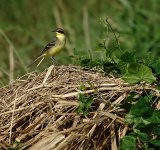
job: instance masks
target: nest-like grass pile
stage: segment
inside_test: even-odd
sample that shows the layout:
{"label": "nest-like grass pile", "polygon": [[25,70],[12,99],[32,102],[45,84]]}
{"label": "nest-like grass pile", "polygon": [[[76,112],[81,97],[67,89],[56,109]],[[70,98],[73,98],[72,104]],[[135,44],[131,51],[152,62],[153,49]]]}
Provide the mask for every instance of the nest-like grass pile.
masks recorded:
{"label": "nest-like grass pile", "polygon": [[[125,110],[120,108],[119,104],[123,103],[125,99],[132,91],[137,92],[137,95],[146,90],[152,90],[152,86],[148,85],[129,86],[120,79],[109,75],[105,76],[103,73],[99,73],[96,71],[78,69],[77,67],[69,66],[63,66],[59,67],[51,66],[41,74],[31,73],[17,80],[13,83],[5,87],[0,89],[0,149],[5,149],[17,146],[17,141],[19,141],[18,148],[22,149],[37,150],[75,150],[73,149],[89,150],[94,149],[99,150],[103,149],[114,150],[118,149],[120,140],[126,133],[129,129],[124,121]],[[78,96],[80,92],[87,96],[93,96],[93,101],[88,116],[84,118],[83,114],[77,115],[76,110],[79,105]],[[79,88],[83,83],[86,89],[84,91],[80,91]]]}

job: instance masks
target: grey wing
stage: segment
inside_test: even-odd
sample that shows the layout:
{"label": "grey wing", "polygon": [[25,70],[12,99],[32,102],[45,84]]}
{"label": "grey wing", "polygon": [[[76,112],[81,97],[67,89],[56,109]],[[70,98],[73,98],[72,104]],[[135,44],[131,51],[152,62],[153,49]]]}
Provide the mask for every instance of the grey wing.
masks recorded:
{"label": "grey wing", "polygon": [[49,49],[54,46],[55,46],[56,41],[55,43],[55,41],[57,40],[55,40],[51,42],[46,45],[42,51],[40,55],[41,55]]}

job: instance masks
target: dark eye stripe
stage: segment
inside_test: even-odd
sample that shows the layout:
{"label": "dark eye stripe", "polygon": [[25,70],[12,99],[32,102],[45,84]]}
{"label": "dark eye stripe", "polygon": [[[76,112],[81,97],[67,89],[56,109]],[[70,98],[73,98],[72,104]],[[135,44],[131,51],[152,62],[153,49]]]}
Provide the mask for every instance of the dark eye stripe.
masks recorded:
{"label": "dark eye stripe", "polygon": [[64,33],[64,31],[60,30],[56,32],[61,33],[65,34]]}

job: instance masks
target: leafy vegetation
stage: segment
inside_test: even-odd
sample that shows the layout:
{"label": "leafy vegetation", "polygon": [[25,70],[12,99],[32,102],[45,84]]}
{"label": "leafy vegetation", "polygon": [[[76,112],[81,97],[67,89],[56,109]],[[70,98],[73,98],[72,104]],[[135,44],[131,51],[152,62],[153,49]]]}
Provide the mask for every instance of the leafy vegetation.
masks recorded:
{"label": "leafy vegetation", "polygon": [[[133,127],[129,132],[127,136],[124,137],[121,141],[121,146],[120,144],[121,149],[129,148],[131,149],[135,149],[139,147],[140,147],[143,149],[158,149],[160,146],[160,110],[153,109],[152,105],[153,106],[155,102],[155,97],[151,95],[146,95],[148,96],[138,98],[138,99],[134,105],[133,103],[128,113],[125,118],[125,119],[128,125],[134,125],[131,127]],[[131,99],[129,99],[128,103],[131,103]]]}
{"label": "leafy vegetation", "polygon": [[16,140],[13,144],[13,147],[8,148],[7,150],[20,150],[21,148],[21,143],[17,141]]}
{"label": "leafy vegetation", "polygon": [[80,115],[78,114],[83,113],[83,114],[86,118],[89,113],[89,109],[90,109],[93,102],[93,97],[90,96],[86,97],[83,93],[79,93],[79,107],[77,109],[77,114]]}
{"label": "leafy vegetation", "polygon": [[[91,96],[89,96],[86,94],[82,92],[85,91],[87,88],[85,84],[83,83],[82,82],[79,88],[80,91],[78,96],[79,106],[76,111],[77,111],[77,114],[80,115],[82,113],[84,117],[88,117],[87,116],[89,113],[91,109],[91,106],[93,102],[93,97]],[[89,85],[92,90],[94,87],[94,85],[92,83],[88,82]]]}
{"label": "leafy vegetation", "polygon": [[[100,45],[99,50],[104,51],[105,53],[106,58],[103,60],[99,60],[95,61],[91,59],[88,58],[81,61],[82,66],[86,66],[90,68],[94,67],[95,66],[101,66],[103,70],[107,73],[109,73],[109,72],[118,74],[127,82],[131,84],[138,83],[142,81],[149,82],[147,83],[152,83],[156,81],[156,77],[159,77],[159,62],[156,60],[155,59],[156,57],[152,57],[151,54],[150,52],[146,52],[146,56],[148,56],[144,58],[144,54],[140,54],[139,52],[135,51],[130,52],[128,51],[122,51],[121,47],[120,49],[119,41],[113,29],[107,19],[106,18],[105,22],[111,30],[114,36],[115,49],[113,49],[108,43],[108,47],[106,44],[106,41],[105,41],[101,44]],[[158,79],[157,82],[158,84]],[[117,50],[118,48],[118,52]]]}

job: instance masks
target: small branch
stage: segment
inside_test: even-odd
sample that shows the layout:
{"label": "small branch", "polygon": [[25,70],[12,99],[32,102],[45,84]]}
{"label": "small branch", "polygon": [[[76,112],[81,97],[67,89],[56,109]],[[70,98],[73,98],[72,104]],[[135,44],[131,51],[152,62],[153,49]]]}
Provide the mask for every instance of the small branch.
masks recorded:
{"label": "small branch", "polygon": [[107,20],[110,18],[107,17],[105,21],[106,21],[110,28],[117,42],[117,44],[120,51],[121,49],[118,37],[117,36],[114,31],[114,30],[111,25],[109,21]]}

